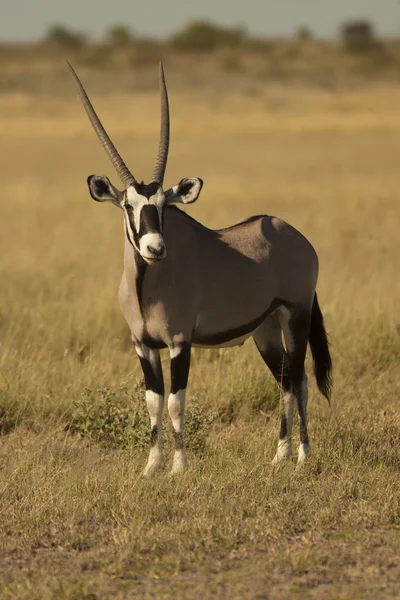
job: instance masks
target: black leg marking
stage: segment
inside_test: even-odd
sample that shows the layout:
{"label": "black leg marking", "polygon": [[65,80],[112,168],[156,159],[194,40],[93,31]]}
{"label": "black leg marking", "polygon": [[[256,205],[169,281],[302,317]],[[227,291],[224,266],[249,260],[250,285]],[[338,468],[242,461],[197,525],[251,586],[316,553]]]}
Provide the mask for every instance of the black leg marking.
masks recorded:
{"label": "black leg marking", "polygon": [[172,472],[180,472],[186,469],[186,458],[183,432],[185,395],[185,391],[187,386],[190,366],[191,350],[191,344],[184,342],[179,347],[179,353],[171,359],[171,392],[168,401],[168,410],[173,423],[175,447],[175,452]]}
{"label": "black leg marking", "polygon": [[278,384],[286,391],[290,390],[291,386],[291,381],[287,356],[283,349],[280,352],[278,349],[272,348],[262,351],[256,343],[258,350],[266,365],[267,365]]}
{"label": "black leg marking", "polygon": [[[263,360],[270,370],[275,379],[284,392],[289,392],[291,388],[291,380],[289,370],[288,359],[286,353],[283,349],[283,346],[280,351],[278,348],[270,347],[263,351],[259,347],[257,343],[255,343]],[[287,438],[288,434],[288,422],[284,406],[281,406],[281,422],[279,439],[282,440]]]}
{"label": "black leg marking", "polygon": [[181,344],[181,351],[177,356],[171,359],[171,393],[174,394],[183,389],[186,389],[188,380],[191,354],[191,345],[185,342]]}
{"label": "black leg marking", "polygon": [[301,444],[309,444],[307,425],[305,399],[303,396],[302,382],[305,375],[304,365],[310,328],[310,324],[311,316],[309,312],[299,309],[293,309],[288,325],[291,338],[291,349],[288,353],[288,358],[290,374],[294,393],[296,399],[300,424],[300,440]]}
{"label": "black leg marking", "polygon": [[144,472],[145,475],[150,475],[163,464],[162,443],[162,415],[164,399],[164,387],[163,376],[160,359],[158,351],[149,349],[142,345],[137,345],[136,348],[142,368],[145,381],[146,393],[146,400],[151,424],[150,441],[150,452],[148,462]]}
{"label": "black leg marking", "polygon": [[148,359],[141,356],[139,358],[142,368],[145,381],[146,390],[162,395],[164,394],[164,386],[161,368],[159,364],[154,368]]}
{"label": "black leg marking", "polygon": [[175,443],[175,450],[180,450],[184,449],[184,445],[183,434],[184,433],[180,432],[173,431],[173,435]]}
{"label": "black leg marking", "polygon": [[300,442],[305,444],[309,445],[309,438],[307,429],[307,425],[305,423],[304,418],[304,414],[302,418],[301,417],[300,430]]}
{"label": "black leg marking", "polygon": [[159,215],[156,205],[146,205],[142,207],[140,214],[140,219],[139,236],[140,238],[144,235],[151,232],[161,233],[161,229]]}
{"label": "black leg marking", "polygon": [[158,428],[156,424],[152,429],[151,431],[150,442],[150,446],[153,447],[157,444],[158,440]]}
{"label": "black leg marking", "polygon": [[295,393],[296,399],[300,398],[301,400],[297,402],[298,406],[298,411],[300,423],[300,442],[309,445],[309,440],[307,426],[305,407],[302,401],[302,392],[299,393]]}
{"label": "black leg marking", "polygon": [[287,436],[287,425],[288,427],[287,419],[286,415],[282,413],[281,418],[280,437],[279,435],[280,440],[285,439]]}

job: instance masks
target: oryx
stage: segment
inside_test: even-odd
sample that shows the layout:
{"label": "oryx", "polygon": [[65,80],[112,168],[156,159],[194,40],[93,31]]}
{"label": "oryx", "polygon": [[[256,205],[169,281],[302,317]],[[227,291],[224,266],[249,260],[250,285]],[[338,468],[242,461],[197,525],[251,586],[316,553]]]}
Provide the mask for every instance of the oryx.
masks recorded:
{"label": "oryx", "polygon": [[172,205],[176,203],[190,204],[198,199],[203,183],[199,178],[186,178],[164,192],[163,185],[169,146],[169,107],[163,68],[160,64],[161,128],[158,154],[151,183],[139,183],[125,165],[97,116],[75,71],[69,66],[81,100],[93,127],[124,185],[124,191],[116,190],[107,177],[92,175],[87,180],[91,196],[98,202],[109,201],[123,211],[125,236],[124,269],[119,291],[119,301],[143,370],[146,388],[146,400],[151,422],[150,453],[144,473],[148,476],[164,464],[161,426],[164,401],[164,386],[159,350],[168,347],[171,360],[171,388],[167,407],[173,424],[175,446],[172,473],[182,472],[187,465],[183,434],[185,397],[190,365],[191,347],[213,348],[238,345],[251,335],[264,361],[281,387],[282,407],[280,436],[274,463],[290,456],[294,404],[298,410],[300,422],[300,442],[298,461],[303,463],[310,450],[306,419],[307,381],[304,365],[308,341],[314,358],[314,370],[319,390],[329,399],[331,384],[331,360],[322,316],[315,291],[318,273],[318,259],[315,250],[304,236],[281,219],[265,215],[254,216],[222,230],[211,230]]}

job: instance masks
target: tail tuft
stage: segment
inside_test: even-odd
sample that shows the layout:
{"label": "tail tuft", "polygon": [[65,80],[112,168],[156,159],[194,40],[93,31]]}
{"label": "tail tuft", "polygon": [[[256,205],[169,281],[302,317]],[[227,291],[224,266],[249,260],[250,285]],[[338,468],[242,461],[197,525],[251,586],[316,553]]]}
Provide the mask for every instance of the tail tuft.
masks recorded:
{"label": "tail tuft", "polygon": [[314,368],[314,372],[317,384],[320,391],[326,398],[330,402],[332,386],[332,364],[326,330],[325,330],[323,317],[318,303],[317,294],[315,293],[312,307],[311,322],[309,337],[309,342],[313,358]]}

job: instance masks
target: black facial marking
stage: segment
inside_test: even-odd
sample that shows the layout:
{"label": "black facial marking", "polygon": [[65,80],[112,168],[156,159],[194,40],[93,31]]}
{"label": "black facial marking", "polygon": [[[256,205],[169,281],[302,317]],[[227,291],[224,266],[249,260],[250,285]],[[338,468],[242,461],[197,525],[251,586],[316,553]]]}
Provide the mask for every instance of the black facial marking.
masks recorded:
{"label": "black facial marking", "polygon": [[138,252],[140,239],[139,233],[136,230],[134,220],[134,211],[132,206],[125,202],[124,207],[127,213],[129,221],[131,232],[132,230],[134,240],[133,244],[132,241],[129,236],[128,229],[126,226],[126,234],[128,238],[128,240],[135,250]]}
{"label": "black facial marking", "polygon": [[193,334],[192,342],[199,345],[213,346],[222,344],[246,335],[259,327],[263,321],[277,309],[282,303],[279,299],[274,299],[268,309],[259,317],[253,321],[233,329],[204,336],[198,336],[195,331]]}
{"label": "black facial marking", "polygon": [[178,356],[171,359],[171,393],[174,394],[187,387],[189,373],[191,352],[191,345],[185,342],[181,344],[181,350]]}
{"label": "black facial marking", "polygon": [[155,195],[160,187],[160,184],[157,182],[152,182],[149,184],[145,184],[144,182],[138,183],[140,182],[134,182],[134,185],[133,183],[135,189],[138,194],[143,196],[148,199]]}
{"label": "black facial marking", "polygon": [[183,450],[184,448],[183,432],[176,432],[174,429],[173,434],[173,435],[175,443],[175,450]]}
{"label": "black facial marking", "polygon": [[142,367],[145,383],[146,391],[151,391],[157,394],[162,395],[164,394],[164,386],[163,382],[162,375],[158,374],[153,368],[149,360],[143,357],[139,356],[139,359]]}
{"label": "black facial marking", "polygon": [[148,233],[153,232],[160,233],[161,231],[159,215],[156,205],[144,205],[141,210],[140,215],[139,238]]}
{"label": "black facial marking", "polygon": [[134,254],[136,266],[136,291],[139,302],[140,311],[142,308],[142,296],[143,282],[146,271],[147,264],[138,251],[140,237],[135,228],[133,216],[133,207],[129,204],[125,204],[125,209],[128,214],[129,221],[133,234],[133,238],[135,243],[133,244],[128,232],[128,227],[125,226],[126,236],[129,242],[135,251]]}

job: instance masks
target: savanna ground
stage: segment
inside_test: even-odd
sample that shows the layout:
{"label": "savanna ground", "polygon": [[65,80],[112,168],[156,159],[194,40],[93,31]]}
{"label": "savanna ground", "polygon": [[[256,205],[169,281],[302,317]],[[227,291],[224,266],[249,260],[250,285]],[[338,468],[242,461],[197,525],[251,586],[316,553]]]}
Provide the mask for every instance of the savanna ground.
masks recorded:
{"label": "savanna ground", "polygon": [[[320,257],[319,299],[330,335],[334,367],[334,391],[331,406],[318,394],[311,376],[309,411],[312,457],[301,470],[292,462],[272,468],[279,427],[278,391],[251,342],[232,350],[194,351],[188,398],[188,435],[190,470],[182,477],[171,479],[166,471],[150,482],[139,477],[146,461],[148,426],[140,380],[141,375],[116,298],[122,266],[123,230],[119,211],[91,201],[84,180],[91,173],[106,174],[118,181],[73,93],[56,95],[10,92],[0,96],[1,137],[0,268],[0,598],[46,599],[166,598],[375,599],[400,597],[400,415],[399,411],[400,235],[399,207],[400,187],[400,90],[394,85],[367,86],[338,92],[301,86],[266,84],[249,93],[171,88],[172,140],[166,184],[171,186],[185,176],[200,176],[206,181],[200,200],[187,211],[210,227],[222,227],[254,213],[266,212],[286,219],[312,241]],[[138,178],[149,178],[157,149],[159,102],[156,91],[100,93],[98,87],[93,100],[119,150]],[[171,429],[166,417],[167,456],[171,461]]]}

